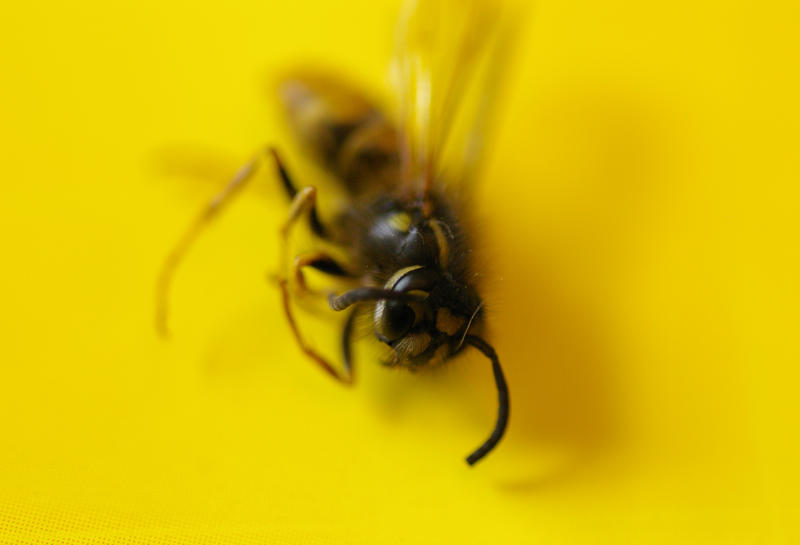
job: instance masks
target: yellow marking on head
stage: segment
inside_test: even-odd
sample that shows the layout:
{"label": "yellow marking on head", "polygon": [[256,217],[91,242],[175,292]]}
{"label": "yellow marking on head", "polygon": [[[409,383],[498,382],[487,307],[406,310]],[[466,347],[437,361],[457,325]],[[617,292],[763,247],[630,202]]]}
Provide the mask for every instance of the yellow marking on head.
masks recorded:
{"label": "yellow marking on head", "polygon": [[455,316],[445,307],[438,309],[436,317],[436,328],[440,331],[452,336],[461,329],[465,321],[465,317]]}
{"label": "yellow marking on head", "polygon": [[449,248],[446,236],[442,230],[442,224],[437,220],[429,221],[429,225],[434,234],[439,250],[439,263],[441,267],[446,267],[448,262],[449,254]]}
{"label": "yellow marking on head", "polygon": [[387,223],[394,229],[399,232],[405,233],[408,232],[410,227],[412,223],[412,218],[410,214],[406,212],[398,212],[393,214],[387,219]]}

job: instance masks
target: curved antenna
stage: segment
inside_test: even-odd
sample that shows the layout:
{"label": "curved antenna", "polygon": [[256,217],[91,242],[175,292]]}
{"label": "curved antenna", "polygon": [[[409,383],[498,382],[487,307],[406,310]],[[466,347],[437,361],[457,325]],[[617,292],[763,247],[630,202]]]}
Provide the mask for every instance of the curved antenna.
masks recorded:
{"label": "curved antenna", "polygon": [[400,292],[389,289],[366,287],[362,287],[348,291],[343,294],[338,296],[331,294],[328,299],[329,306],[335,311],[340,311],[360,302],[378,300],[387,300],[407,302],[420,302],[425,300],[428,296],[416,293]]}
{"label": "curved antenna", "polygon": [[472,466],[492,450],[496,446],[503,436],[508,422],[510,408],[508,388],[496,353],[492,346],[478,336],[468,335],[465,339],[466,343],[473,346],[482,352],[485,356],[491,360],[495,380],[498,393],[498,412],[495,427],[488,439],[482,445],[466,458],[467,463]]}

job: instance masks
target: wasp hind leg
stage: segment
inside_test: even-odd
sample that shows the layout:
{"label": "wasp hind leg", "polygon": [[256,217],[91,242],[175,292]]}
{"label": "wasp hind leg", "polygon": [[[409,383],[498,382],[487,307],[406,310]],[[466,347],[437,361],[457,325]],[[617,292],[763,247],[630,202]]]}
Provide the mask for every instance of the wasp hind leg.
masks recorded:
{"label": "wasp hind leg", "polygon": [[168,325],[169,311],[168,300],[173,278],[177,269],[190,249],[203,231],[219,214],[228,203],[232,201],[253,178],[264,158],[264,152],[257,155],[240,169],[222,190],[216,195],[211,200],[185,231],[164,262],[159,275],[156,290],[156,328],[161,337],[167,337],[169,333]]}

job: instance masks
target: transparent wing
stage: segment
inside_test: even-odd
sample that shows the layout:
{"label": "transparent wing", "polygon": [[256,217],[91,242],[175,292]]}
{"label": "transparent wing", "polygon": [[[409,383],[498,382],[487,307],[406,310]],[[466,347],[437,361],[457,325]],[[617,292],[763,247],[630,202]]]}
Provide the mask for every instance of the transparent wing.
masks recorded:
{"label": "transparent wing", "polygon": [[406,3],[398,25],[395,58],[392,68],[393,83],[397,91],[398,118],[403,184],[414,191],[424,202],[435,183],[464,184],[476,175],[499,95],[514,29],[509,6],[502,2],[487,0],[411,0]]}

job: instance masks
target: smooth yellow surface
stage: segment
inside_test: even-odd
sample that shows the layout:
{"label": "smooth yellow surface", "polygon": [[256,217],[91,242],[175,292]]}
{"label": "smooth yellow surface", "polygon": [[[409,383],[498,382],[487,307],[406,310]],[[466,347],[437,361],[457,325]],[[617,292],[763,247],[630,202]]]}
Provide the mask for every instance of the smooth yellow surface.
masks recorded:
{"label": "smooth yellow surface", "polygon": [[[264,275],[277,267],[277,230],[286,205],[268,174],[203,239],[179,273],[172,299],[174,339],[161,342],[152,329],[154,281],[162,258],[199,207],[256,148],[287,138],[275,123],[269,78],[303,62],[331,66],[383,97],[396,5],[370,2],[44,2],[5,4],[0,19],[0,92],[2,351],[0,370],[0,544],[526,543],[798,543],[798,278],[800,17],[796,2],[604,2],[540,2],[524,30],[488,174],[478,191],[482,258],[492,339],[506,367],[513,403],[509,434],[497,451],[472,470],[462,460],[491,428],[496,403],[488,365],[479,355],[466,355],[438,374],[413,376],[380,368],[361,352],[359,384],[351,390],[338,385],[300,356],[283,319],[276,291]],[[313,181],[315,171],[288,150],[296,176]]]}

